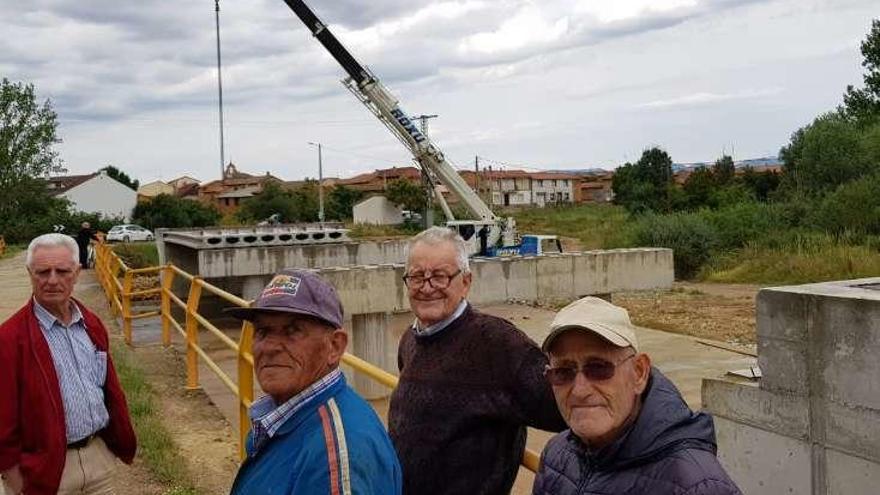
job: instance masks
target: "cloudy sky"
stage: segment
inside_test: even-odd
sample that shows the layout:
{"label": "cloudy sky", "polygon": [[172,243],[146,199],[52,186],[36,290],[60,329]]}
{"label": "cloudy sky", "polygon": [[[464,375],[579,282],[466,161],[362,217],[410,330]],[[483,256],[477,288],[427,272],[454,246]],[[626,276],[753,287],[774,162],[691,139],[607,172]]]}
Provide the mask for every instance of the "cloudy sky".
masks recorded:
{"label": "cloudy sky", "polygon": [[[369,66],[412,114],[439,114],[430,123],[430,135],[458,168],[472,168],[477,154],[483,165],[545,169],[610,168],[637,157],[646,146],[661,145],[679,162],[712,160],[725,151],[738,159],[775,155],[792,131],[839,103],[846,84],[861,84],[859,44],[880,12],[877,0],[311,0],[310,5],[363,64]],[[214,13],[213,0],[0,0],[0,76],[34,84],[41,98],[51,98],[59,116],[60,151],[70,173],[86,173],[111,163],[144,182],[189,174],[206,181],[220,177]],[[226,129],[226,158],[246,172],[274,174],[289,180],[317,176],[317,151],[308,142],[323,143],[325,176],[340,176],[409,163],[409,154],[339,82],[344,73],[281,0],[221,0],[221,29]]]}

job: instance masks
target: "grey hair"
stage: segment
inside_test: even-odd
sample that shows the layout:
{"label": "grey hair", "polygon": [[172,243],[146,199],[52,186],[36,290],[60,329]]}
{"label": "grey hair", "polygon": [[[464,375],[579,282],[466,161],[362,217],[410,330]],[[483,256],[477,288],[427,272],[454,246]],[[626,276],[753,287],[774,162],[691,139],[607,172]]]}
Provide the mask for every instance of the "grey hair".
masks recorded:
{"label": "grey hair", "polygon": [[27,250],[26,259],[26,265],[29,269],[32,264],[34,252],[39,248],[65,247],[71,252],[72,262],[79,264],[79,248],[75,240],[71,237],[67,235],[58,233],[47,233],[34,238],[30,243]]}
{"label": "grey hair", "polygon": [[409,269],[410,259],[410,255],[415,245],[421,243],[434,246],[445,243],[450,243],[455,248],[457,264],[463,273],[470,273],[468,253],[468,247],[466,243],[457,232],[446,227],[434,226],[423,231],[411,238],[406,247],[407,256],[406,269]]}

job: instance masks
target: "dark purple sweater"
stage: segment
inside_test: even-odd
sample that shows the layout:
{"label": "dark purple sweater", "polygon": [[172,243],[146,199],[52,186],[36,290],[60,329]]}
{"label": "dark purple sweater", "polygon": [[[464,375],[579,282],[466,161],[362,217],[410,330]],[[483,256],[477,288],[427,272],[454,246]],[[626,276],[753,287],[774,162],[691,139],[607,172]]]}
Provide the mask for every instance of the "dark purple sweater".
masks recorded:
{"label": "dark purple sweater", "polygon": [[550,388],[542,374],[547,359],[535,343],[508,321],[481,313],[468,306],[464,313],[446,328],[435,335],[418,338],[410,328],[401,339],[398,357],[400,381],[391,398],[389,417],[389,432],[398,454],[403,471],[404,495],[459,494],[507,494],[512,486],[522,457],[526,438],[526,425],[550,431],[561,431],[567,427],[558,411]]}

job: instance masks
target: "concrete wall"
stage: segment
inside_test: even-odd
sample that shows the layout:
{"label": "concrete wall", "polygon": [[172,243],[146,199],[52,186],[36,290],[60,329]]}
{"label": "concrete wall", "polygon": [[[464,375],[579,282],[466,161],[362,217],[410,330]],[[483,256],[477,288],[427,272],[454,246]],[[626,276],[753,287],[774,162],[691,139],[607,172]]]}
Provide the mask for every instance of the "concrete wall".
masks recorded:
{"label": "concrete wall", "polygon": [[391,202],[384,196],[373,196],[353,206],[353,223],[360,224],[391,225],[401,224],[403,220],[401,209]]}
{"label": "concrete wall", "polygon": [[[289,246],[271,246],[240,248],[190,250],[186,257],[198,257],[198,272],[203,278],[236,277],[273,274],[286,267],[309,268],[323,268],[339,266],[366,265],[390,263],[404,263],[406,254],[405,248],[407,241],[403,240],[392,241],[354,242],[332,244]],[[177,259],[171,258],[171,262],[177,263]]]}
{"label": "concrete wall", "polygon": [[761,290],[757,300],[757,324],[759,363],[764,377],[758,386],[722,380],[705,380],[703,386],[703,405],[716,416],[720,457],[745,493],[840,494],[880,493],[880,322],[880,290],[870,288],[873,284],[880,288],[880,278]]}
{"label": "concrete wall", "polygon": [[[538,257],[478,258],[471,260],[473,283],[468,299],[477,305],[511,301],[533,302],[567,301],[583,295],[610,293],[625,290],[669,288],[673,281],[672,251],[667,249],[640,248],[551,255]],[[409,311],[409,305],[405,286],[402,279],[405,267],[401,264],[384,264],[380,265],[322,268],[317,271],[332,283],[340,295],[347,314]],[[219,283],[232,292],[248,287],[261,288],[271,278],[271,274],[226,280]],[[248,299],[255,297],[259,288],[249,293],[235,292]],[[245,284],[244,280],[249,278],[257,281]]]}

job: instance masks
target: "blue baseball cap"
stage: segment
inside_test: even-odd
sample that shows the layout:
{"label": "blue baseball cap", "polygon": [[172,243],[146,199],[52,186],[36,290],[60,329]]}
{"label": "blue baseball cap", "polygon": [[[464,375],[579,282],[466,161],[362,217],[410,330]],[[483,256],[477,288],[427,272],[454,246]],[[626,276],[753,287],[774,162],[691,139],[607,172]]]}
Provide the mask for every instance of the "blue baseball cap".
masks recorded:
{"label": "blue baseball cap", "polygon": [[335,328],[342,328],[344,311],[335,288],[327,281],[315,273],[307,270],[285,269],[275,275],[249,307],[240,307],[226,308],[224,311],[239,319],[252,321],[258,313],[267,312],[299,314],[316,318]]}

